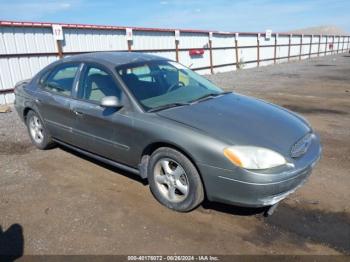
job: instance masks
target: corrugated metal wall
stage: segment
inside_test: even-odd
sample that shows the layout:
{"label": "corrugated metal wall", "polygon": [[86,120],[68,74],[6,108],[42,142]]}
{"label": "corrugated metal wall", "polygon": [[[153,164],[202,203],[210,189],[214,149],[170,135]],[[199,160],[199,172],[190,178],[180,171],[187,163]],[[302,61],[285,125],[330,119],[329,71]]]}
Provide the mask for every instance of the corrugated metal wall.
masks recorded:
{"label": "corrugated metal wall", "polygon": [[[154,54],[174,60],[178,57],[179,62],[196,70],[202,74],[208,74],[234,70],[238,68],[248,68],[320,56],[342,52],[349,50],[349,36],[322,36],[278,34],[272,34],[271,39],[265,39],[265,33],[239,33],[213,32],[212,38],[208,37],[211,33],[206,31],[181,30],[179,42],[175,41],[175,30],[165,29],[133,28],[133,38],[131,43],[126,40],[126,28],[107,26],[79,25],[63,24],[64,41],[55,41],[52,32],[52,24],[44,23],[29,23],[0,21],[0,104],[12,103],[14,98],[12,90],[16,82],[31,77],[44,67],[62,56],[95,51],[125,51],[129,50]],[[192,48],[204,50],[204,54],[199,56],[190,56],[189,52]]]}

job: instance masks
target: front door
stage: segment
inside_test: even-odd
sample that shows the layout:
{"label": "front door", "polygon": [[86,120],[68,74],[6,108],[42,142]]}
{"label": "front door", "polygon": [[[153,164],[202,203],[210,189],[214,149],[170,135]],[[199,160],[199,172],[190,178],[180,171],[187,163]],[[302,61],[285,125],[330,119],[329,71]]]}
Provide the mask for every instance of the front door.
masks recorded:
{"label": "front door", "polygon": [[73,133],[76,133],[77,138],[76,143],[81,148],[112,160],[125,164],[129,163],[130,145],[132,129],[132,119],[128,117],[125,108],[105,108],[100,106],[101,99],[106,96],[115,96],[122,100],[123,93],[111,75],[107,70],[95,65],[86,65],[83,70],[80,78],[77,99],[72,105],[72,109],[76,115],[76,120]]}

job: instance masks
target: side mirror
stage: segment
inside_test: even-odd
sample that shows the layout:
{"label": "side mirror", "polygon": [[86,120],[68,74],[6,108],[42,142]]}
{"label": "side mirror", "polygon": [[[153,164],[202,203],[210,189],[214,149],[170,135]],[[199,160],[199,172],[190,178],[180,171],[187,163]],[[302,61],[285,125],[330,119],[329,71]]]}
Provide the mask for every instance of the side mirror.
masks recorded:
{"label": "side mirror", "polygon": [[122,105],[119,100],[116,96],[107,96],[103,98],[102,99],[100,103],[100,104],[102,107],[111,108],[118,108],[122,107]]}

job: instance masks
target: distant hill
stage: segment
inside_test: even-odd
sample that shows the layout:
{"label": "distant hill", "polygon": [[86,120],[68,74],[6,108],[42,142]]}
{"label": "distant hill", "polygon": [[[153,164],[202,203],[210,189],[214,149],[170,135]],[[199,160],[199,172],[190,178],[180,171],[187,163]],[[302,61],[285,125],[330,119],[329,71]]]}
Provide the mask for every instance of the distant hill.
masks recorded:
{"label": "distant hill", "polygon": [[286,33],[303,34],[315,34],[341,35],[348,35],[349,33],[344,30],[343,29],[333,25],[326,25],[322,26],[312,27],[306,28],[293,30]]}

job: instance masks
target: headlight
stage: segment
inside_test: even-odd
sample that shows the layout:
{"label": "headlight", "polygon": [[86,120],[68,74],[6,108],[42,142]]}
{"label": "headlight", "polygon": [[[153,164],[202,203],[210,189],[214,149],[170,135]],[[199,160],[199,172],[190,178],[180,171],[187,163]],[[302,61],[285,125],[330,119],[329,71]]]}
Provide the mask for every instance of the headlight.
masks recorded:
{"label": "headlight", "polygon": [[269,149],[265,148],[250,146],[233,146],[224,149],[224,154],[231,162],[240,167],[247,169],[255,169],[253,170],[261,169],[265,169],[283,165],[287,163],[284,157],[278,153]]}

